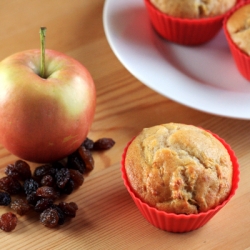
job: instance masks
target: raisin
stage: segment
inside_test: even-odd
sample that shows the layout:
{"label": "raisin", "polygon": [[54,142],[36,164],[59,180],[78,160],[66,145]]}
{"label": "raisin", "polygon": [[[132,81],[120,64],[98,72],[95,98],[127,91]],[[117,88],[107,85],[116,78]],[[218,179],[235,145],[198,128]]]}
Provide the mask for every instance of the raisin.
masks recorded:
{"label": "raisin", "polygon": [[0,192],[0,205],[7,206],[11,203],[11,197],[8,193],[4,192]]}
{"label": "raisin", "polygon": [[61,193],[64,194],[68,195],[72,193],[74,189],[75,185],[74,186],[74,181],[71,179],[69,179],[65,186],[61,189],[60,190]]}
{"label": "raisin", "polygon": [[24,191],[26,195],[31,194],[31,193],[36,191],[39,186],[38,182],[31,178],[29,179],[27,179],[25,180],[23,185]]}
{"label": "raisin", "polygon": [[50,164],[47,164],[40,166],[35,169],[34,173],[34,177],[40,179],[44,176],[47,175],[53,175],[51,176],[55,175],[56,171],[57,170],[53,167],[54,166]]}
{"label": "raisin", "polygon": [[57,161],[58,162],[53,162],[52,164],[52,168],[56,169],[54,170],[64,168],[64,166],[61,162]]}
{"label": "raisin", "polygon": [[40,222],[45,226],[51,228],[56,227],[58,225],[59,219],[58,213],[56,209],[52,208],[47,208],[47,209],[43,211],[40,215]]}
{"label": "raisin", "polygon": [[57,170],[55,175],[56,183],[59,188],[64,188],[70,177],[70,173],[68,168],[63,168],[58,170]]}
{"label": "raisin", "polygon": [[74,181],[75,187],[78,187],[82,185],[84,181],[84,178],[82,174],[77,170],[73,169],[69,169],[70,174],[70,178]]}
{"label": "raisin", "polygon": [[93,170],[94,166],[94,160],[92,156],[91,151],[87,150],[85,147],[81,146],[78,150],[78,152],[82,160],[84,161],[85,165],[85,170],[84,174],[86,174]]}
{"label": "raisin", "polygon": [[88,138],[86,138],[82,144],[82,147],[83,145],[86,149],[91,150],[93,149],[94,145],[94,141]]}
{"label": "raisin", "polygon": [[10,204],[11,209],[13,209],[17,214],[21,215],[21,216],[26,214],[30,209],[30,206],[26,200],[22,199],[18,198],[20,199],[17,199],[11,202],[11,206]]}
{"label": "raisin", "polygon": [[12,195],[13,194],[18,194],[22,192],[23,190],[22,186],[19,182],[19,181],[9,176],[5,176],[7,177],[2,177],[0,180],[0,189],[1,189],[7,192]]}
{"label": "raisin", "polygon": [[37,202],[40,198],[41,197],[36,196],[36,191],[35,191],[31,193],[26,196],[26,201],[27,199],[28,204],[35,206]]}
{"label": "raisin", "polygon": [[63,225],[65,221],[65,216],[63,212],[59,207],[59,206],[55,204],[54,203],[51,207],[57,211],[59,219],[58,221],[58,225]]}
{"label": "raisin", "polygon": [[15,229],[17,224],[17,217],[14,213],[10,212],[9,212],[2,214],[0,218],[0,229],[1,229],[6,232],[9,232]]}
{"label": "raisin", "polygon": [[55,185],[55,181],[53,177],[54,176],[48,175],[46,175],[42,177],[40,184],[43,186],[48,186],[53,187]]}
{"label": "raisin", "polygon": [[39,187],[36,191],[36,195],[43,198],[49,198],[54,200],[58,198],[59,198],[59,194],[53,187],[43,186],[41,187]]}
{"label": "raisin", "polygon": [[42,212],[53,205],[53,199],[47,198],[42,198],[38,201],[37,202],[35,206],[34,209],[36,212]]}
{"label": "raisin", "polygon": [[[4,190],[6,192],[0,192],[0,205],[10,206],[18,215],[25,215],[31,208],[35,211],[40,213],[40,222],[47,227],[54,227],[64,224],[66,217],[72,218],[76,216],[76,212],[79,208],[75,202],[61,202],[57,205],[53,202],[63,194],[71,194],[74,189],[82,185],[84,181],[84,177],[83,175],[93,170],[94,166],[94,161],[91,150],[105,150],[111,148],[115,143],[111,138],[101,138],[95,142],[87,137],[80,147],[74,152],[67,157],[67,161],[64,160],[38,166],[35,170],[33,176],[32,175],[30,167],[28,163],[22,160],[18,160],[13,164],[9,164],[6,168],[5,173],[7,176],[0,179],[0,190]],[[8,232],[14,230],[17,224],[17,216],[10,212],[3,214],[0,218],[0,229]],[[11,194],[20,194],[23,190],[26,195],[26,199],[22,196],[11,202]],[[23,188],[22,185],[19,181],[23,181]]]}
{"label": "raisin", "polygon": [[67,217],[72,217],[72,218],[76,216],[76,212],[78,209],[78,207],[76,203],[72,202],[68,203],[64,202],[60,202],[58,205],[59,207]]}
{"label": "raisin", "polygon": [[22,160],[17,160],[14,164],[10,164],[6,167],[5,172],[6,175],[9,176],[10,176],[16,179],[24,181],[26,179],[31,177],[31,172],[30,167],[28,163]]}
{"label": "raisin", "polygon": [[77,151],[68,156],[67,162],[67,166],[69,169],[73,169],[77,170],[81,173],[83,174],[85,172],[86,166],[84,162],[81,158],[78,152]]}
{"label": "raisin", "polygon": [[93,149],[96,150],[106,150],[112,148],[114,146],[115,142],[113,139],[109,138],[103,138],[99,139],[96,141],[94,143]]}

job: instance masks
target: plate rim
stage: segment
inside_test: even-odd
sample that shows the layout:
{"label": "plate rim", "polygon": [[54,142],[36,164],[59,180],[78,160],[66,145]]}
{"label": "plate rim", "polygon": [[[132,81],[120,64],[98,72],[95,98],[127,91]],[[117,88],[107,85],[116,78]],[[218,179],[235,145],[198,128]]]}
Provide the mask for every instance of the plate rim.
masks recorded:
{"label": "plate rim", "polygon": [[[215,110],[197,106],[187,102],[179,99],[174,96],[169,95],[156,88],[150,84],[133,69],[131,67],[124,59],[124,57],[119,50],[117,45],[112,36],[113,35],[111,27],[112,26],[109,20],[110,16],[113,12],[116,7],[114,6],[120,6],[121,0],[105,0],[103,11],[103,23],[105,35],[108,42],[113,52],[124,67],[143,84],[145,85],[154,91],[164,96],[169,99],[188,107],[197,110],[214,115],[230,118],[239,119],[250,120],[250,110],[248,113],[242,112],[245,114],[239,113],[235,113],[237,112],[231,110],[227,110],[227,112],[221,111],[219,107]],[[223,95],[227,94],[231,95],[231,94],[235,95],[235,92],[231,91],[228,91],[224,89],[214,88],[211,86],[206,86],[207,89],[211,89],[216,92]],[[143,5],[143,0],[141,3],[137,2],[132,4],[142,7]],[[128,8],[132,1],[133,0],[127,0],[126,4],[126,8]],[[179,73],[181,77],[186,77],[181,71]],[[236,93],[239,95],[243,95],[243,93]],[[235,109],[238,109],[237,103]],[[148,26],[150,23],[148,20]],[[146,14],[146,7],[145,12]],[[155,50],[155,48],[152,49]],[[250,94],[249,97],[250,100]],[[191,80],[194,81],[196,80]]]}

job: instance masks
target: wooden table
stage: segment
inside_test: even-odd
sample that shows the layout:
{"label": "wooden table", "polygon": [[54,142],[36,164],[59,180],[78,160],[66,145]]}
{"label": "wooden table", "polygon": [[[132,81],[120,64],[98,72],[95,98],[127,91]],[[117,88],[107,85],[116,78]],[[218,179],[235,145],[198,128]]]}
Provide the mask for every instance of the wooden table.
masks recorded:
{"label": "wooden table", "polygon": [[[0,4],[0,59],[19,51],[34,48],[39,48],[39,26],[47,26],[47,48],[58,50],[75,58],[87,67],[94,79],[97,91],[97,105],[95,118],[88,136],[94,140],[103,137],[112,137],[116,142],[115,146],[109,151],[94,153],[95,168],[81,188],[68,197],[67,201],[76,201],[79,207],[76,217],[58,229],[48,229],[39,223],[36,215],[19,217],[17,228],[11,233],[0,232],[1,236],[1,249],[247,249],[250,245],[250,121],[225,118],[197,111],[174,102],[152,91],[131,75],[116,58],[107,41],[103,29],[102,16],[104,0],[63,0],[38,1],[18,0],[14,1],[2,0]],[[241,174],[239,188],[236,194],[226,207],[213,218],[207,225],[195,231],[183,234],[175,234],[159,230],[148,223],[140,214],[124,187],[120,172],[120,161],[122,152],[127,142],[143,128],[167,122],[178,122],[196,125],[210,130],[224,138],[232,147],[239,159]],[[1,146],[0,151],[1,176],[6,165],[18,159]],[[1,213],[5,212],[5,208],[0,208]]]}

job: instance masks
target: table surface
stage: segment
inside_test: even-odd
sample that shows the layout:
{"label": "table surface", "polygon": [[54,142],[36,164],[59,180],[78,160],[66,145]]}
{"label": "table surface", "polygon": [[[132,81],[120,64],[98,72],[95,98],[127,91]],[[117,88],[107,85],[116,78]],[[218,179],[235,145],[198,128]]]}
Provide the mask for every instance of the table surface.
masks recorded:
{"label": "table surface", "polygon": [[[67,0],[34,1],[22,0],[11,1],[3,0],[0,3],[0,60],[16,52],[28,49],[40,47],[39,36],[39,29],[42,25],[47,27],[47,34],[46,47],[52,49],[60,51],[80,61],[90,72],[95,82],[97,93],[97,105],[94,121],[88,136],[94,140],[104,137],[113,138],[116,142],[115,146],[107,151],[94,153],[95,168],[85,180],[83,186],[68,197],[66,201],[75,201],[79,207],[76,218],[57,229],[49,229],[40,224],[36,215],[18,216],[18,224],[15,230],[10,233],[1,232],[1,249],[169,249],[247,249],[250,245],[250,139],[250,121],[225,118],[197,111],[172,101],[156,93],[145,86],[128,72],[115,56],[110,47],[105,36],[102,19],[104,0],[93,0],[89,1]],[[159,230],[148,223],[140,214],[124,187],[120,172],[120,161],[123,150],[127,142],[143,128],[170,122],[177,122],[196,125],[212,131],[227,141],[235,152],[239,160],[241,173],[239,187],[235,196],[207,225],[195,231],[183,234],[175,234]],[[17,158],[0,146],[0,170],[2,175],[7,164],[14,162]],[[1,207],[1,214],[6,209]],[[32,169],[36,165],[31,163]]]}

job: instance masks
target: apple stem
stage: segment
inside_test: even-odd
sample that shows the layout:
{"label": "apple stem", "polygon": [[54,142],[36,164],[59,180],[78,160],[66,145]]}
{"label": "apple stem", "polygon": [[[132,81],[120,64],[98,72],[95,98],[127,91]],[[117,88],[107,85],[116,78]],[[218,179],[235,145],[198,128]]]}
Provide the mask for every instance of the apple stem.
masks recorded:
{"label": "apple stem", "polygon": [[40,30],[40,35],[41,51],[41,56],[40,71],[40,76],[43,78],[45,78],[45,41],[46,31],[46,27],[41,27]]}

